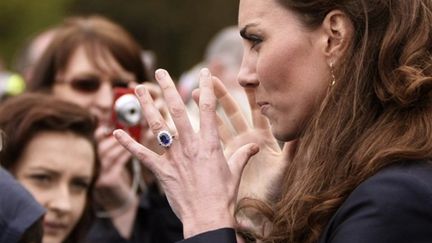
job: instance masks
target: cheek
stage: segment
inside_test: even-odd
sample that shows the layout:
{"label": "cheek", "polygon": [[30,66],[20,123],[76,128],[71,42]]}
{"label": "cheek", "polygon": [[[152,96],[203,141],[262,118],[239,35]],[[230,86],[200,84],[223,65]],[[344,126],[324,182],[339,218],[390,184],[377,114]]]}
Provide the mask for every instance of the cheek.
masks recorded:
{"label": "cheek", "polygon": [[[257,72],[260,82],[269,82],[273,83],[272,87],[273,86],[280,85],[292,79],[298,66],[297,67],[300,57],[301,53],[298,53],[292,45],[281,43],[276,42],[262,49],[262,50],[259,54],[257,61]],[[266,87],[266,83],[262,84]],[[274,88],[278,89],[281,87],[276,87]]]}
{"label": "cheek", "polygon": [[65,87],[59,87],[53,89],[53,93],[56,97],[68,102],[78,105],[85,108],[90,106],[91,104],[92,97],[88,95],[83,95],[76,92]]}
{"label": "cheek", "polygon": [[74,222],[72,223],[76,224],[79,220],[83,214],[87,200],[87,194],[84,193],[83,195],[74,195],[71,197],[73,208],[73,216]]}

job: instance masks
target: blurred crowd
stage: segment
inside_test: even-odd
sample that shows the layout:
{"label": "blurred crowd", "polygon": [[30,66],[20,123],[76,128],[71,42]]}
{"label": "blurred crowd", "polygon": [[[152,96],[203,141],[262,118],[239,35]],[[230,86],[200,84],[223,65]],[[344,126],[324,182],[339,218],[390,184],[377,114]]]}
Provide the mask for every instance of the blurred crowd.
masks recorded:
{"label": "blurred crowd", "polygon": [[158,53],[138,42],[123,26],[101,15],[71,16],[28,39],[17,52],[10,67],[0,58],[0,243],[232,243],[261,242],[284,243],[389,242],[432,242],[432,104],[432,0],[355,0],[337,1],[309,0],[240,0],[237,26],[227,26],[215,33],[196,63],[175,78],[158,64]]}
{"label": "blurred crowd", "polygon": [[[0,200],[0,211],[8,210],[11,217],[18,222],[0,228],[0,242],[89,243],[155,242],[159,243],[179,241],[183,238],[182,224],[172,211],[161,187],[153,174],[139,163],[112,135],[113,129],[122,128],[141,143],[155,151],[162,152],[157,140],[141,117],[139,104],[132,95],[136,85],[141,84],[146,85],[164,117],[170,118],[159,87],[154,81],[154,72],[157,67],[157,55],[139,44],[122,26],[103,16],[87,16],[83,17],[69,17],[56,25],[28,39],[25,45],[17,52],[13,67],[8,70],[0,61],[0,127],[2,131],[1,166],[0,188],[8,187],[18,192],[12,200]],[[190,110],[191,117],[196,117],[197,111],[191,95],[193,90],[198,88],[198,67],[205,66],[221,78],[239,100],[246,105],[247,100],[236,80],[242,57],[242,43],[236,27],[228,26],[211,40],[201,62],[178,78],[178,88]],[[21,205],[28,210],[10,210],[17,205]]]}

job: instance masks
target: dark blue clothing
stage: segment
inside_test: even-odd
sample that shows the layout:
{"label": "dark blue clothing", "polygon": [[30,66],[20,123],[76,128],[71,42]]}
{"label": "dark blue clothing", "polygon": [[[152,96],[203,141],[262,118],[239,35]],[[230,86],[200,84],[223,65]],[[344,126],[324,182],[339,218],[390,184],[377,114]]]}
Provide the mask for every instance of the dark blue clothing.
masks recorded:
{"label": "dark blue clothing", "polygon": [[0,243],[15,243],[20,240],[24,232],[37,221],[41,219],[45,211],[35,200],[30,193],[23,188],[9,173],[2,168],[0,168]]}
{"label": "dark blue clothing", "polygon": [[155,183],[153,186],[149,187],[148,192],[142,195],[135,220],[131,238],[128,240],[123,238],[118,232],[110,219],[105,219],[99,218],[93,226],[87,238],[87,242],[92,243],[172,243],[183,239],[183,234],[182,225],[180,221],[172,211],[165,196],[160,193]]}
{"label": "dark blue clothing", "polygon": [[[383,169],[373,176],[367,179],[356,188],[331,218],[318,243],[426,243],[432,242],[432,162],[412,161],[411,162],[401,163]],[[220,229],[215,231],[209,231],[181,242],[185,243],[231,243],[236,242],[233,229]]]}

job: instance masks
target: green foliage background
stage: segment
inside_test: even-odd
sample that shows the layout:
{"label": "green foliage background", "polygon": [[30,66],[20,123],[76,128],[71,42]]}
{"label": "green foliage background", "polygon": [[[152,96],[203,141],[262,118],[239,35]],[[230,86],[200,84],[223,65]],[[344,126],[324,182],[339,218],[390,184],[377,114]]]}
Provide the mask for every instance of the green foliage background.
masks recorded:
{"label": "green foliage background", "polygon": [[9,65],[13,62],[13,58],[19,49],[30,37],[43,30],[60,22],[65,16],[97,14],[103,15],[117,22],[127,29],[141,44],[143,48],[153,50],[157,57],[157,66],[166,68],[176,76],[201,60],[206,44],[218,30],[228,25],[236,24],[237,18],[238,1],[224,0],[41,0],[37,1],[21,0],[0,0],[0,53]]}

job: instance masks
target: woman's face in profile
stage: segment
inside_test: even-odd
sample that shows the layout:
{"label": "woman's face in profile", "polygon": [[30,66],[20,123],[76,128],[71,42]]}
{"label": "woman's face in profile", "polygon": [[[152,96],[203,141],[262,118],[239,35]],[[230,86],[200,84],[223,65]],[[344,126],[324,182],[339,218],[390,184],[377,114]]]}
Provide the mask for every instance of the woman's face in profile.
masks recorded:
{"label": "woman's face in profile", "polygon": [[274,0],[267,1],[251,0],[241,0],[239,11],[239,26],[244,42],[244,56],[238,79],[242,86],[254,88],[257,103],[260,107],[261,113],[269,119],[274,136],[280,140],[287,141],[297,138],[313,112],[321,102],[330,84],[330,69],[327,63],[324,53],[326,43],[321,26],[313,30],[307,29],[293,12],[282,7]]}
{"label": "woman's face in profile", "polygon": [[41,132],[34,137],[27,146],[13,171],[17,179],[35,198],[39,203],[47,209],[43,224],[44,230],[43,243],[62,243],[74,228],[83,214],[85,208],[89,186],[92,180],[95,160],[95,152],[90,142],[84,138],[68,132]]}
{"label": "woman's face in profile", "polygon": [[101,125],[109,126],[110,122],[113,99],[113,87],[132,87],[135,83],[136,78],[134,74],[125,70],[121,66],[108,51],[102,50],[90,59],[84,47],[79,47],[73,52],[63,73],[58,74],[53,89],[53,94],[64,100],[77,104],[90,110],[93,114],[97,116]]}

